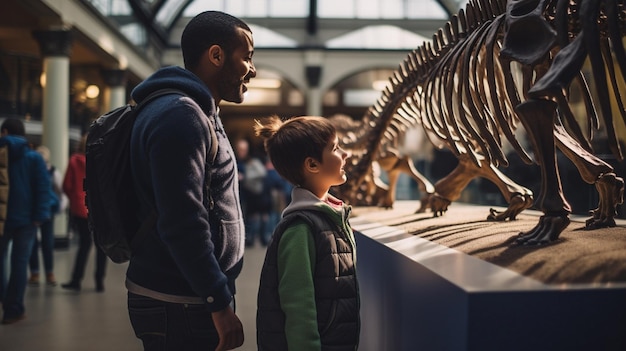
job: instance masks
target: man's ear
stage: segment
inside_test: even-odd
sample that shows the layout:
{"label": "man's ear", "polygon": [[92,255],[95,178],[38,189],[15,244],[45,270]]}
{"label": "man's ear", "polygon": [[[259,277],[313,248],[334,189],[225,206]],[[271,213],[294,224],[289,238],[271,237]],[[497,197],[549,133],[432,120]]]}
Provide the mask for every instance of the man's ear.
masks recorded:
{"label": "man's ear", "polygon": [[205,53],[205,58],[209,60],[212,64],[218,67],[220,67],[224,64],[225,60],[225,54],[222,48],[218,45],[213,45],[207,49]]}

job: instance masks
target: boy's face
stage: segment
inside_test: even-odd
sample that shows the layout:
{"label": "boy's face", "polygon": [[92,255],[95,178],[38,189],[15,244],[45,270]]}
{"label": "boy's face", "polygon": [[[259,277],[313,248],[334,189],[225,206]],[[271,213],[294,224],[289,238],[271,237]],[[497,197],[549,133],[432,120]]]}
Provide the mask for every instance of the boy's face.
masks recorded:
{"label": "boy's face", "polygon": [[346,182],[347,178],[344,168],[345,162],[349,155],[349,153],[339,147],[338,137],[336,136],[329,141],[324,150],[322,156],[322,161],[320,167],[320,179],[322,179],[326,182],[328,182],[328,187],[340,185]]}

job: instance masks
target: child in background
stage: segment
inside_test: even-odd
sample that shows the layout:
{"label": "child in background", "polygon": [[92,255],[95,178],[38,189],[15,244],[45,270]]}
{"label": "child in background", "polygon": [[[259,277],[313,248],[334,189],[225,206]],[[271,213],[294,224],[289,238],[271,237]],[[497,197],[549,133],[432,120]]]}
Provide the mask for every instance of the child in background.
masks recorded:
{"label": "child in background", "polygon": [[322,117],[297,117],[283,122],[276,115],[262,122],[256,121],[255,134],[265,139],[265,148],[275,168],[281,176],[294,185],[291,202],[284,211],[268,247],[261,274],[258,297],[257,322],[257,342],[259,350],[357,350],[360,328],[359,305],[359,292],[356,274],[356,250],[354,236],[348,221],[351,208],[327,192],[331,187],[342,184],[347,180],[344,168],[348,153],[339,147],[335,129],[328,120]]}

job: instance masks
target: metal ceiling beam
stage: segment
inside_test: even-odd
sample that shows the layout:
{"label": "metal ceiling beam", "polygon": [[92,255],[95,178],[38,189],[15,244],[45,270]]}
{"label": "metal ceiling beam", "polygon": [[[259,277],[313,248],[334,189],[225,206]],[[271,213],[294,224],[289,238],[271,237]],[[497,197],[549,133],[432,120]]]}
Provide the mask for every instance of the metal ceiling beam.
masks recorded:
{"label": "metal ceiling beam", "polygon": [[[127,0],[132,10],[138,21],[142,23],[145,28],[149,30],[147,34],[155,36],[163,46],[168,46],[168,36],[164,29],[155,24],[154,19],[156,15],[156,11],[147,6],[140,0]],[[163,4],[166,0],[159,0],[156,5],[155,9],[159,9]]]}
{"label": "metal ceiling beam", "polygon": [[307,21],[307,33],[312,36],[316,36],[318,29],[318,25],[317,4],[317,0],[310,0],[309,3],[309,13]]}

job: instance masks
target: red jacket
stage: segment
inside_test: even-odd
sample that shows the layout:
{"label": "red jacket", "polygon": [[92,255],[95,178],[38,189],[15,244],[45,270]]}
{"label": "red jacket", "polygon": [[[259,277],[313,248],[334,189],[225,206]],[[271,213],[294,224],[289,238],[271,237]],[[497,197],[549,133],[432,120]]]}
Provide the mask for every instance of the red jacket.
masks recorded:
{"label": "red jacket", "polygon": [[87,208],[85,204],[85,192],[83,188],[83,180],[85,177],[85,155],[81,153],[75,153],[70,158],[63,182],[63,190],[69,199],[70,207],[70,213],[71,215],[83,218],[87,218]]}

